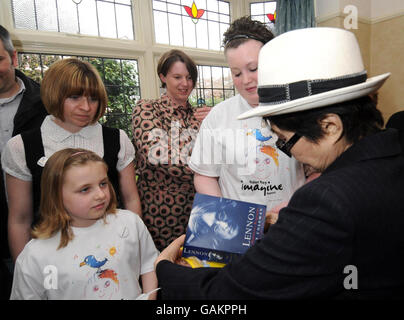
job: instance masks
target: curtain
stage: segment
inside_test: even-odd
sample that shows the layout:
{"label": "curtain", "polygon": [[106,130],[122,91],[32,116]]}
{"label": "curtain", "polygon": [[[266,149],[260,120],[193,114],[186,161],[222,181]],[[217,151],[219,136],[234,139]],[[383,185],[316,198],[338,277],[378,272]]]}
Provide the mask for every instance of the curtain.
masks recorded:
{"label": "curtain", "polygon": [[275,34],[278,35],[282,34],[282,33],[296,29],[307,28],[316,26],[315,19],[314,4],[314,0],[276,0],[276,13]]}

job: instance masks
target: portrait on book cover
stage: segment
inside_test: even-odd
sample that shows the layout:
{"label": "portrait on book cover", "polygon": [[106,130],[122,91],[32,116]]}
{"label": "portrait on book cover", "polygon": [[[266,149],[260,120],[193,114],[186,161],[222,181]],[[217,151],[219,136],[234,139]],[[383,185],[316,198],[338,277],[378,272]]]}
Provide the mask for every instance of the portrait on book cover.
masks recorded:
{"label": "portrait on book cover", "polygon": [[238,220],[240,219],[244,219],[237,214],[238,207],[237,209],[238,203],[236,201],[228,199],[220,199],[220,201],[202,201],[201,203],[195,204],[191,212],[188,225],[188,234],[186,242],[186,245],[198,247],[217,249],[225,247],[229,248],[233,246],[238,248],[239,244],[238,241],[233,241],[241,234],[240,227],[244,222]]}

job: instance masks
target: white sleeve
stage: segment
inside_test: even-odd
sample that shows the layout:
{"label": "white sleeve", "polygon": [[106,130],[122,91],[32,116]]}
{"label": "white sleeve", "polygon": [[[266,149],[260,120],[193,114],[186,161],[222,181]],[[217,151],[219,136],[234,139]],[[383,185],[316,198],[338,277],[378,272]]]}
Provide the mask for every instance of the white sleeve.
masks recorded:
{"label": "white sleeve", "polygon": [[217,138],[220,136],[220,129],[215,128],[214,119],[215,115],[213,114],[214,110],[213,109],[203,121],[199,131],[193,148],[191,157],[188,163],[190,169],[199,174],[212,177],[219,177],[222,163],[221,159],[222,153],[221,145]]}
{"label": "white sleeve", "polygon": [[158,256],[159,252],[156,248],[151,236],[147,228],[139,216],[135,214],[137,221],[139,234],[140,266],[140,275],[142,275],[149,272],[154,271],[154,263]]}
{"label": "white sleeve", "polygon": [[1,157],[2,167],[5,172],[10,175],[24,181],[32,181],[32,176],[30,171],[26,164],[25,155],[25,150],[23,141],[21,135],[17,135],[9,140],[6,145],[2,152]]}
{"label": "white sleeve", "polygon": [[123,130],[119,129],[120,133],[120,150],[118,154],[117,168],[118,172],[121,171],[127,167],[135,158],[135,150],[133,145],[126,133]]}
{"label": "white sleeve", "polygon": [[17,259],[15,265],[12,288],[10,300],[47,300],[46,292],[43,281],[43,274],[38,270],[37,265],[30,256],[26,246]]}

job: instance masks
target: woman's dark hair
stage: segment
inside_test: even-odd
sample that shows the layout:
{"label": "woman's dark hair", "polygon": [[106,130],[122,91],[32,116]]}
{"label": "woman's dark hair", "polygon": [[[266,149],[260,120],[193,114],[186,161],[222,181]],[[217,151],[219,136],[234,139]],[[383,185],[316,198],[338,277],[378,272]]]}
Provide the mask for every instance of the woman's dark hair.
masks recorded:
{"label": "woman's dark hair", "polygon": [[248,40],[253,39],[261,42],[264,44],[268,42],[274,38],[274,36],[265,23],[256,20],[252,20],[250,16],[244,16],[232,22],[230,26],[223,35],[223,44],[225,51],[230,48],[236,48]]}
{"label": "woman's dark hair", "polygon": [[[163,74],[163,76],[167,76],[168,71],[175,62],[179,61],[185,64],[188,71],[191,77],[194,88],[197,80],[198,72],[195,62],[186,54],[180,50],[174,49],[164,53],[159,60],[157,68],[157,75]],[[162,81],[162,87],[165,88],[166,84]]]}
{"label": "woman's dark hair", "polygon": [[321,120],[325,118],[327,114],[337,114],[340,118],[343,124],[343,131],[340,138],[344,137],[350,143],[354,143],[366,136],[382,130],[384,122],[381,112],[377,109],[374,100],[367,96],[356,99],[321,108],[312,109],[305,111],[286,114],[266,117],[271,123],[276,125],[279,129],[295,132],[316,143],[325,135],[321,125]]}

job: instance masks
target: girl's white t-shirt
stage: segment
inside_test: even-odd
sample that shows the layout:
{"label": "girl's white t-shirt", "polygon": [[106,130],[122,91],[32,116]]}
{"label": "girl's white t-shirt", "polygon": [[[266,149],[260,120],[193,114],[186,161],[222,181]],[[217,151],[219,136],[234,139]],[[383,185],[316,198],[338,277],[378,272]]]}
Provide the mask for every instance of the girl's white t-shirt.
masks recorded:
{"label": "girl's white t-shirt", "polygon": [[277,137],[270,129],[261,116],[238,121],[237,116],[252,108],[244,98],[238,94],[215,106],[204,120],[200,128],[188,166],[196,173],[211,177],[217,177],[223,197],[266,205],[268,210],[284,202],[288,202],[295,190],[304,184],[305,178],[303,166],[293,158],[290,158],[277,148],[275,144]]}
{"label": "girl's white t-shirt", "polygon": [[58,249],[60,238],[60,232],[47,239],[33,239],[28,242],[16,261],[11,295],[10,300],[43,300],[47,299],[54,300],[68,299],[73,300],[136,299],[141,293],[141,288],[139,282],[140,275],[154,271],[154,262],[158,256],[158,252],[148,230],[139,216],[131,211],[117,209],[117,213],[107,215],[105,224],[103,219],[98,220],[88,228],[73,228],[74,239],[70,241],[66,247]]}

